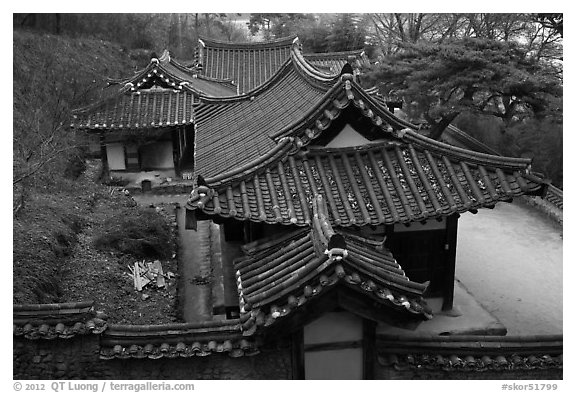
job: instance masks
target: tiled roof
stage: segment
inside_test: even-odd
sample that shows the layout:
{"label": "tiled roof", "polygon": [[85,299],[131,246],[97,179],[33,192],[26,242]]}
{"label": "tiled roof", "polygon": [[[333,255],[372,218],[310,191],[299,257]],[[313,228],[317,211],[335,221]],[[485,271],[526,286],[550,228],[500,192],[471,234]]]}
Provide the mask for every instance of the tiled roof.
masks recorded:
{"label": "tiled roof", "polygon": [[275,74],[290,57],[290,52],[295,36],[291,36],[273,41],[240,43],[222,42],[203,37],[199,39],[199,46],[198,63],[202,65],[202,74],[215,79],[232,79],[238,86],[240,95],[247,92],[266,82],[271,76]]}
{"label": "tiled roof", "polygon": [[230,80],[209,78],[200,74],[197,68],[185,66],[174,59],[166,49],[159,58],[153,58],[146,68],[135,73],[135,75],[129,78],[114,81],[115,84],[130,85],[131,91],[136,91],[140,89],[148,87],[154,83],[161,85],[167,88],[179,89],[182,85],[199,95],[204,95],[214,97],[223,97],[236,95],[238,89]]}
{"label": "tiled roof", "polygon": [[[408,128],[403,128],[406,123],[379,107],[354,82],[340,83],[301,120],[274,134],[279,142],[251,162],[236,163],[230,171],[205,179],[210,189],[201,195],[195,189],[188,204],[189,209],[201,208],[206,213],[239,219],[273,223],[308,225],[311,219],[311,201],[316,194],[323,194],[327,199],[331,221],[338,226],[407,223],[493,206],[499,201],[508,200],[516,196],[544,191],[542,181],[529,172],[531,160],[488,155],[454,147],[425,137]],[[345,109],[363,113],[379,130],[381,142],[346,148],[306,147],[330,129],[330,125]],[[228,160],[232,161],[235,155],[227,155]]]}
{"label": "tiled roof", "polygon": [[71,126],[77,128],[97,131],[106,130],[136,130],[190,124],[194,121],[193,110],[194,97],[202,95],[213,96],[231,96],[236,94],[236,88],[228,81],[216,81],[199,75],[194,71],[181,65],[171,58],[166,50],[159,59],[153,58],[147,67],[128,79],[119,80],[112,82],[122,86],[117,93],[87,107],[73,111],[73,120]]}
{"label": "tiled roof", "polygon": [[208,321],[197,323],[183,323],[163,325],[111,325],[102,335],[101,341],[100,358],[105,359],[148,358],[152,359],[200,356],[205,356],[215,353],[227,353],[230,357],[250,356],[258,353],[256,343],[242,337],[240,321],[236,320]]}
{"label": "tiled roof", "polygon": [[563,368],[563,335],[519,336],[437,336],[412,337],[405,335],[392,336],[376,335],[376,342],[377,354],[379,365],[387,367],[393,367],[398,370],[422,369],[426,370],[461,371],[479,372],[505,370],[526,370],[556,368]]}
{"label": "tiled roof", "polygon": [[75,111],[73,115],[74,119],[71,126],[78,129],[84,129],[92,131],[119,131],[131,133],[136,133],[146,129],[184,125],[193,123],[194,119],[193,105],[194,95],[190,90],[155,89],[132,92],[125,91],[85,109]]}
{"label": "tiled roof", "polygon": [[94,302],[80,302],[76,303],[34,304],[13,305],[13,334],[17,337],[23,337],[29,339],[43,339],[70,338],[78,335],[91,334],[99,334],[105,330],[107,326],[104,315],[100,312],[94,311]]}
{"label": "tiled roof", "polygon": [[290,60],[284,63],[277,73],[263,85],[244,96],[218,99],[202,97],[200,104],[195,107],[195,114],[197,127],[196,140],[196,169],[204,176],[213,176],[246,163],[268,152],[276,144],[269,135],[302,118],[310,108],[317,104],[338,78],[317,71],[305,61],[296,45],[293,45]]}
{"label": "tiled roof", "polygon": [[353,60],[351,64],[353,67],[360,68],[368,64],[362,55],[363,49],[358,50],[338,52],[318,53],[305,53],[304,58],[315,67],[321,70],[335,74],[339,74],[345,64],[352,58]]}
{"label": "tiled roof", "polygon": [[[423,318],[431,318],[431,314],[422,298],[427,285],[413,282],[409,280],[390,252],[367,240],[348,234],[335,232],[328,219],[326,205],[319,194],[314,199],[314,212],[310,229],[298,230],[273,241],[259,241],[242,247],[248,256],[235,260],[235,265],[240,302],[241,320],[245,320],[242,326],[246,336],[254,334],[259,327],[267,327],[280,320],[300,307],[325,293],[329,288],[339,283],[354,288],[371,299],[389,306]],[[339,244],[331,243],[338,235],[342,239]]]}

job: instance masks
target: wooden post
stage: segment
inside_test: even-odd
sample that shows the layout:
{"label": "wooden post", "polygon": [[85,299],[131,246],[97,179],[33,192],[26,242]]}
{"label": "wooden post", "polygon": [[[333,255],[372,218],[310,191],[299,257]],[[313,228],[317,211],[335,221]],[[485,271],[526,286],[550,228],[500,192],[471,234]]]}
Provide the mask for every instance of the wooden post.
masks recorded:
{"label": "wooden post", "polygon": [[376,322],[367,319],[363,319],[363,338],[362,342],[363,350],[363,380],[374,380],[374,371],[376,354],[375,353],[375,338]]}
{"label": "wooden post", "polygon": [[291,335],[292,341],[292,378],[297,380],[301,380],[305,379],[304,350],[304,346],[303,329],[300,329]]}
{"label": "wooden post", "polygon": [[451,310],[453,306],[454,291],[455,269],[456,252],[457,242],[457,230],[459,214],[454,214],[447,217],[446,228],[445,256],[447,265],[443,292],[443,301],[442,310],[447,311]]}
{"label": "wooden post", "polygon": [[179,135],[180,131],[179,127],[177,127],[171,131],[171,136],[173,155],[173,160],[174,168],[176,176],[180,176],[181,151],[182,149],[180,144],[180,140]]}
{"label": "wooden post", "polygon": [[108,176],[109,171],[109,167],[108,163],[106,146],[105,142],[105,138],[103,134],[101,133],[99,137],[100,143],[101,156],[102,168],[102,177],[105,178]]}

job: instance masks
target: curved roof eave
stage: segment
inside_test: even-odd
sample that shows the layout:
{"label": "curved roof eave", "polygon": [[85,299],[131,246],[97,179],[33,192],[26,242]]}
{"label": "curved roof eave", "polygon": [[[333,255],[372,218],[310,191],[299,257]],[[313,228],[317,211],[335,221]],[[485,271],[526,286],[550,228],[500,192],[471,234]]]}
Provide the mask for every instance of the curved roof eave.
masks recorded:
{"label": "curved roof eave", "polygon": [[[318,128],[318,120],[323,125],[318,133],[307,134],[302,140],[302,145],[307,145],[311,140],[319,137],[323,129],[328,128],[332,118],[338,116],[333,113],[326,113],[327,108],[341,110],[352,102],[368,117],[376,124],[383,123],[389,124],[394,132],[394,136],[400,139],[406,139],[422,147],[431,148],[451,157],[485,163],[489,162],[495,165],[522,168],[530,165],[533,160],[525,158],[504,157],[490,154],[477,152],[453,146],[424,136],[417,132],[417,126],[396,116],[385,108],[370,95],[365,92],[353,79],[352,75],[346,74],[341,77],[339,82],[330,89],[322,99],[299,120],[270,136],[277,141],[281,138],[288,137],[300,137],[306,128]],[[341,108],[334,102],[340,98],[344,98],[348,101]]]}

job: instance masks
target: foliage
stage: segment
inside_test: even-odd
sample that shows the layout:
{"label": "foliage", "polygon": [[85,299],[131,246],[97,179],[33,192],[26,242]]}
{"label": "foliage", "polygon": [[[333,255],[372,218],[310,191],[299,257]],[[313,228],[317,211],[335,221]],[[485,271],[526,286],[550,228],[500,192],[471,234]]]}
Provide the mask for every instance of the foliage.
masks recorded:
{"label": "foliage", "polygon": [[526,157],[533,158],[533,170],[542,174],[547,178],[551,180],[554,185],[562,187],[563,183],[563,146],[562,124],[546,119],[541,120],[535,119],[529,119],[515,124],[504,132],[504,125],[501,119],[491,116],[467,112],[460,115],[453,124],[478,140],[491,147],[502,155],[516,157]]}
{"label": "foliage", "polygon": [[421,115],[432,127],[431,136],[438,138],[447,125],[461,113],[466,111],[487,114],[501,118],[507,127],[527,117],[543,118],[550,113],[550,103],[563,95],[560,80],[548,74],[534,59],[526,57],[525,52],[515,44],[492,40],[467,38],[460,40],[452,40],[437,44],[421,42],[416,44],[408,43],[400,43],[401,52],[382,61],[368,76],[379,85],[385,94],[393,93],[403,98],[414,113]]}
{"label": "foliage", "polygon": [[250,14],[250,20],[248,24],[248,29],[252,35],[262,35],[264,39],[272,39],[297,35],[306,52],[315,52],[346,51],[365,47],[366,30],[363,16],[356,14]]}
{"label": "foliage", "polygon": [[533,15],[533,19],[540,24],[545,28],[552,30],[553,34],[563,37],[563,14],[557,13],[540,13]]}
{"label": "foliage", "polygon": [[83,135],[77,134],[68,128],[72,108],[83,106],[104,96],[105,77],[118,77],[134,67],[130,57],[119,47],[99,40],[73,39],[27,32],[14,31],[13,102],[13,183],[17,192],[15,198],[20,209],[32,191],[48,189],[57,190],[62,186],[62,177],[75,178],[83,170],[84,148],[87,142]]}
{"label": "foliage", "polygon": [[252,13],[248,23],[248,30],[253,35],[262,34],[264,39],[266,40],[294,35],[296,30],[304,24],[314,21],[314,16],[311,14],[305,14],[289,13],[285,14],[281,13]]}
{"label": "foliage", "polygon": [[[514,43],[539,61],[544,60],[554,67],[558,67],[557,61],[562,59],[562,19],[561,14],[517,14],[477,13],[465,14],[449,13],[443,14],[424,13],[402,14],[369,14],[371,32],[369,39],[370,43],[378,48],[377,55],[382,56],[392,55],[402,50],[401,44],[423,42],[440,44],[450,40],[458,40],[468,38],[484,39]],[[549,18],[555,19],[553,23],[549,22]]]}
{"label": "foliage", "polygon": [[14,28],[30,28],[39,31],[68,36],[76,38],[83,37],[95,38],[116,43],[127,49],[144,49],[161,53],[164,49],[168,49],[178,58],[189,59],[193,57],[194,49],[197,45],[197,36],[202,35],[227,41],[246,41],[246,34],[240,26],[235,21],[235,14],[215,14],[211,13],[203,14],[136,13],[96,14],[70,14],[13,14]]}
{"label": "foliage", "polygon": [[330,27],[330,33],[327,37],[328,43],[328,49],[331,51],[344,51],[363,48],[365,44],[366,31],[360,22],[361,19],[352,14],[342,14],[337,16],[337,17]]}
{"label": "foliage", "polygon": [[130,254],[137,257],[148,258],[169,258],[172,253],[171,231],[166,219],[155,211],[148,208],[134,207],[118,215],[112,216],[105,221],[102,230],[96,237],[94,241],[94,246],[100,250],[115,251],[124,254]]}
{"label": "foliage", "polygon": [[520,157],[528,157],[533,158],[533,170],[542,173],[551,180],[553,184],[559,187],[563,187],[563,138],[562,125],[547,119],[527,119],[526,121],[520,122],[513,125],[505,134],[510,136],[503,140],[499,148],[504,155]]}

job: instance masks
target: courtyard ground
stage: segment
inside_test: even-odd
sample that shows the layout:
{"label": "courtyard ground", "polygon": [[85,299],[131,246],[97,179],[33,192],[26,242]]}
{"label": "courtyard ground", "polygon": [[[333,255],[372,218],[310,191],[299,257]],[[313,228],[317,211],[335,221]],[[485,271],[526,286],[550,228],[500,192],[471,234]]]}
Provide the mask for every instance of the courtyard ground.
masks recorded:
{"label": "courtyard ground", "polygon": [[562,228],[544,215],[519,201],[510,204],[501,202],[493,209],[482,209],[475,215],[468,213],[462,215],[459,221],[456,269],[456,277],[481,304],[498,319],[508,330],[508,335],[559,334],[563,332],[562,324],[563,320],[563,249]]}

